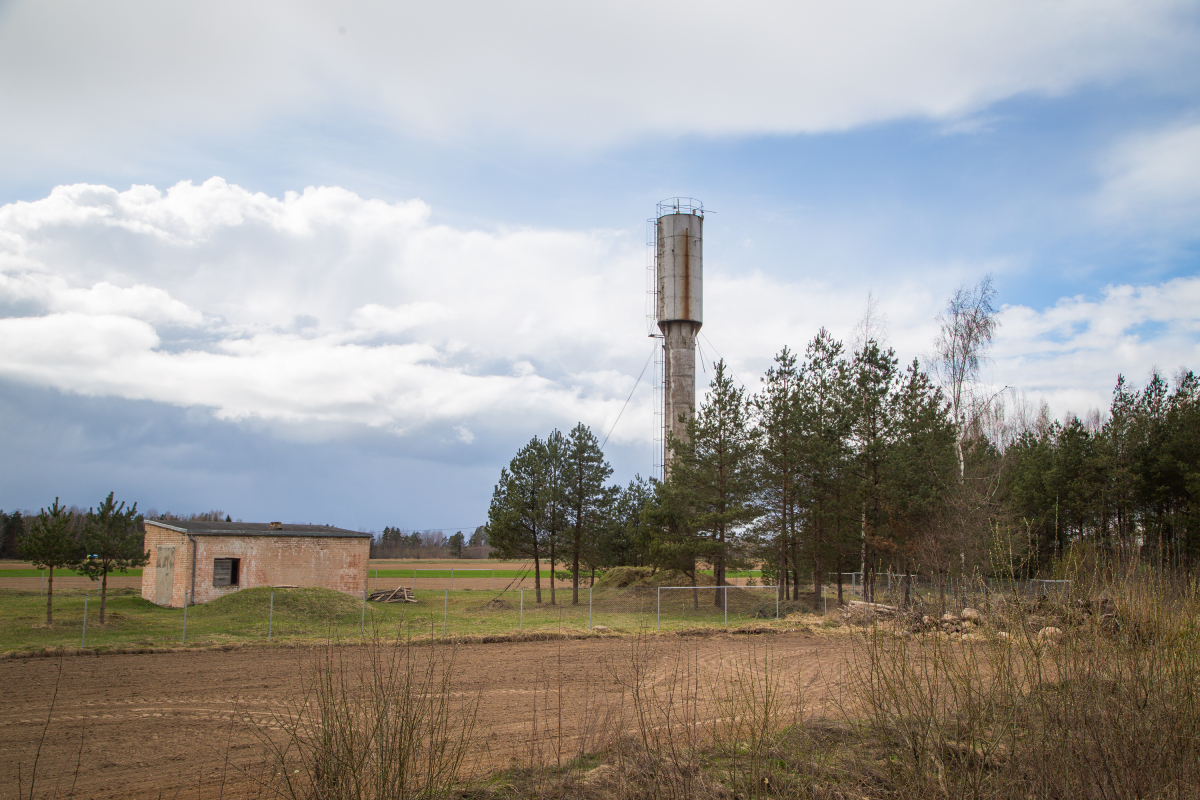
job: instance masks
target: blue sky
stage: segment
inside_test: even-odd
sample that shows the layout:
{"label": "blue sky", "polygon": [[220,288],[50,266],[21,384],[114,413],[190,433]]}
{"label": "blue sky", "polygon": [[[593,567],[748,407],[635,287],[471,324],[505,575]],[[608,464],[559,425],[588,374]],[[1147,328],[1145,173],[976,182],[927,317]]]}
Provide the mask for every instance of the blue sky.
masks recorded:
{"label": "blue sky", "polygon": [[644,321],[645,222],[661,198],[688,194],[706,203],[706,352],[723,355],[750,390],[782,345],[800,350],[822,325],[849,341],[871,294],[901,359],[926,356],[949,293],[992,273],[1003,313],[984,383],[1012,387],[1011,407],[1047,402],[1054,416],[1104,407],[1119,371],[1139,385],[1151,370],[1200,366],[1200,4],[1193,2],[983,2],[683,4],[275,3],[196,4],[0,2],[0,311],[0,508],[36,509],[54,499],[92,506],[108,492],[162,511],[221,509],[247,520],[282,519],[378,530],[384,526],[465,528],[482,522],[498,470],[529,437],[584,421],[604,437],[619,480],[651,470],[651,393],[644,381],[612,429],[651,348]]}

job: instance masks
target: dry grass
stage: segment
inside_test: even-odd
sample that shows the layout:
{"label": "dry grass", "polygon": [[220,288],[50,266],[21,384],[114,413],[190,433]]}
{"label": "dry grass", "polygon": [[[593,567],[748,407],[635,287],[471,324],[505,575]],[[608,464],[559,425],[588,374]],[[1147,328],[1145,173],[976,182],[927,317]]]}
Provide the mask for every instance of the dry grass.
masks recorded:
{"label": "dry grass", "polygon": [[[350,649],[326,646],[306,673],[301,697],[270,726],[258,728],[269,755],[262,795],[270,797],[333,800],[439,797],[473,777],[467,757],[473,740],[477,699],[456,696],[452,683],[454,648],[411,648],[401,641],[376,640],[370,647]],[[269,729],[278,726],[282,736]]]}
{"label": "dry grass", "polygon": [[[716,669],[701,662],[686,637],[631,636],[627,657],[607,668],[621,688],[618,701],[604,705],[594,698],[563,698],[560,661],[541,664],[530,708],[531,742],[527,758],[498,773],[472,779],[464,759],[472,746],[473,706],[451,692],[452,647],[417,662],[412,647],[376,642],[368,657],[347,661],[335,647],[313,668],[306,697],[285,720],[283,741],[274,745],[275,793],[288,797],[325,798],[457,797],[662,798],[1200,798],[1200,598],[1196,583],[1167,580],[1139,567],[1077,576],[1071,594],[1057,600],[993,602],[964,637],[955,623],[928,620],[921,611],[849,628],[856,645],[841,677],[844,700],[840,715],[817,717],[805,713],[806,686],[796,685],[794,668],[774,654],[769,637],[740,639]],[[588,704],[585,730],[564,733],[561,709],[569,702]]]}
{"label": "dry grass", "polygon": [[902,797],[1043,798],[1200,798],[1200,607],[1196,583],[1167,582],[1144,570],[1131,568],[1114,575],[1079,576],[1072,593],[1055,602],[1009,603],[987,616],[980,631],[963,638],[936,630],[920,633],[921,624],[867,628],[848,674],[865,738],[880,742],[889,753],[887,776],[892,793]]}

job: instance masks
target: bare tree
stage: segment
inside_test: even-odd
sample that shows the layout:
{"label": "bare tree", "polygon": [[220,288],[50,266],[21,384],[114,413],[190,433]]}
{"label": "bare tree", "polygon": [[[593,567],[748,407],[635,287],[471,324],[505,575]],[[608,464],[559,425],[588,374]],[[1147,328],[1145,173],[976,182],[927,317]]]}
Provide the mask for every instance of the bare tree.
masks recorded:
{"label": "bare tree", "polygon": [[996,316],[997,312],[992,303],[996,293],[991,275],[985,275],[973,289],[959,287],[949,301],[946,311],[937,317],[941,330],[934,344],[936,369],[950,401],[952,417],[956,428],[955,447],[959,481],[963,480],[965,467],[963,445],[971,421],[970,415],[974,402],[973,384],[978,380],[981,358],[993,340],[998,323]]}
{"label": "bare tree", "polygon": [[873,292],[869,292],[862,315],[853,330],[854,337],[853,342],[853,350],[862,350],[868,341],[876,341],[881,347],[885,345],[888,337],[888,316],[881,310],[879,300],[873,296]]}

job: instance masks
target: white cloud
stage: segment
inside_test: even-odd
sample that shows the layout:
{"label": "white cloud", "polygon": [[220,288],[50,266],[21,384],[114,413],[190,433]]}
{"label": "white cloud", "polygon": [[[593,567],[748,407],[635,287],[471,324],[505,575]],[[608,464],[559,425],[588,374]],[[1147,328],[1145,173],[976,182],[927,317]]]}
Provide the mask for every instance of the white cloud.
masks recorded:
{"label": "white cloud", "polygon": [[196,326],[202,323],[202,315],[197,311],[174,299],[166,291],[139,283],[124,289],[102,280],[88,288],[71,286],[60,276],[33,272],[10,274],[0,273],[0,298],[10,303],[30,303],[43,306],[51,312],[79,312],[85,314],[113,313],[153,323],[186,326]]}
{"label": "white cloud", "polygon": [[[206,409],[219,418],[263,420],[335,436],[348,426],[362,426],[447,444],[466,443],[515,429],[542,433],[583,420],[603,436],[617,418],[653,345],[645,338],[643,246],[635,233],[518,229],[489,232],[430,224],[428,207],[418,201],[391,204],[364,199],[339,188],[311,188],[277,200],[213,179],[199,185],[182,183],[164,192],[145,186],[122,192],[95,186],[59,187],[43,200],[0,207],[0,378],[83,395],[104,395]],[[1050,309],[1004,308],[991,379],[1045,397],[1058,412],[1103,406],[1118,371],[1137,378],[1155,364],[1169,371],[1181,365],[1200,366],[1200,278],[1181,278],[1158,286],[1112,286],[1099,298],[1065,298]],[[800,352],[821,325],[849,343],[870,289],[888,320],[889,338],[903,361],[926,353],[936,332],[935,317],[955,285],[995,266],[951,264],[887,270],[891,280],[866,287],[850,274],[788,282],[709,261],[706,267],[706,324],[700,341],[702,357],[723,357],[750,391],[782,345]],[[648,442],[653,435],[648,375],[613,435],[613,442]],[[701,390],[712,374],[702,367],[697,374]]]}
{"label": "white cloud", "polygon": [[1167,129],[1135,135],[1122,142],[1109,153],[1103,166],[1107,178],[1100,196],[1101,210],[1112,216],[1129,218],[1155,226],[1187,225],[1193,228],[1200,219],[1200,122],[1173,126]]}
{"label": "white cloud", "polygon": [[[312,188],[277,200],[213,179],[199,186],[184,182],[164,192],[145,186],[121,192],[102,186],[59,186],[44,200],[0,206],[0,306],[11,310],[0,323],[0,375],[80,394],[101,394],[207,408],[226,418],[369,425],[397,432],[449,425],[468,444],[476,431],[534,418],[563,426],[582,419],[599,428],[615,417],[628,386],[617,366],[640,351],[643,298],[642,248],[619,235],[521,229],[493,233],[457,230],[428,223],[429,208],[418,201],[392,204],[366,200],[338,188]],[[617,438],[645,433],[628,425]]]}
{"label": "white cloud", "polygon": [[1110,285],[1099,298],[1074,297],[1061,299],[1055,306],[1039,311],[1018,305],[1004,308],[994,355],[994,381],[1044,397],[1058,416],[1069,411],[1082,415],[1088,408],[1107,409],[1118,373],[1139,384],[1155,366],[1170,374],[1180,366],[1200,371],[1200,277],[1188,277],[1148,286]]}
{"label": "white cloud", "polygon": [[319,109],[351,110],[429,136],[462,138],[503,134],[564,148],[645,135],[826,131],[910,115],[952,120],[1019,93],[1062,93],[1084,83],[1138,74],[1160,77],[1178,73],[1180,57],[1194,54],[1197,36],[1189,0],[1072,0],[1050,4],[1037,0],[997,0],[969,3],[940,0],[730,4],[726,2],[490,3],[291,2],[160,4],[74,0],[27,0],[8,4],[0,28],[0,94],[6,98],[0,141],[50,149],[105,137],[159,140],[167,132],[244,130],[274,118]]}

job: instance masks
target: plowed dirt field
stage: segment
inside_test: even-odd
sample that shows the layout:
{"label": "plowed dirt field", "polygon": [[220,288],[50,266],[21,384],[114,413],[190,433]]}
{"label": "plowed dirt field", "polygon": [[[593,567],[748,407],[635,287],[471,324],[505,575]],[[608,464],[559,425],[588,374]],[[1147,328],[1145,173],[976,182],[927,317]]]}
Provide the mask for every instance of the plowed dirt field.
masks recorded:
{"label": "plowed dirt field", "polygon": [[[264,748],[251,727],[272,731],[272,719],[299,696],[302,673],[311,667],[317,653],[310,649],[246,649],[236,650],[0,660],[0,797],[28,796],[35,755],[38,759],[34,797],[90,797],[237,798],[258,796],[254,779],[264,763]],[[711,678],[764,655],[786,668],[788,692],[802,686],[807,714],[822,715],[846,656],[847,640],[803,634],[741,636],[723,634],[709,638],[666,636],[460,645],[455,655],[453,684],[464,696],[480,698],[475,767],[484,771],[530,761],[531,753],[553,754],[560,740],[565,753],[580,746],[582,737],[597,736],[601,720],[628,705],[627,687],[632,663],[641,663],[651,684],[669,682],[682,662],[693,675]]]}

